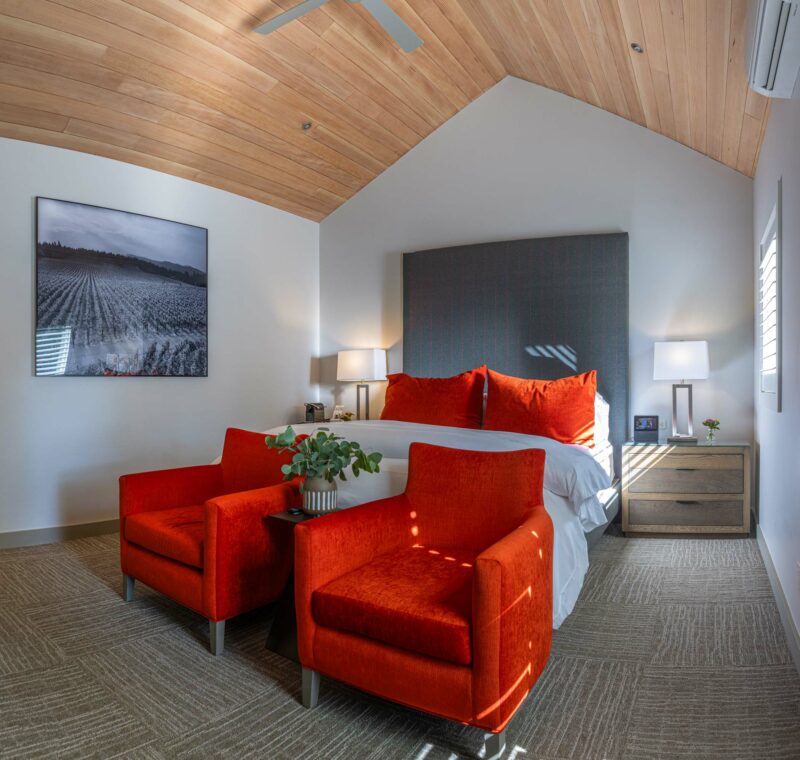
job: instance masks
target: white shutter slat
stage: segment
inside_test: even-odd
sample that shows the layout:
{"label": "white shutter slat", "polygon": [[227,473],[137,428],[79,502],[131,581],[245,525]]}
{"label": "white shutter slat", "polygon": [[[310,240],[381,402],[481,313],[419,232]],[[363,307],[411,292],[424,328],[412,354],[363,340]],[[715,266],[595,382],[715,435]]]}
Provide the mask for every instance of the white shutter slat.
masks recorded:
{"label": "white shutter slat", "polygon": [[766,289],[775,284],[777,277],[777,269],[774,267],[764,274],[766,275],[762,278],[760,290],[763,295]]}

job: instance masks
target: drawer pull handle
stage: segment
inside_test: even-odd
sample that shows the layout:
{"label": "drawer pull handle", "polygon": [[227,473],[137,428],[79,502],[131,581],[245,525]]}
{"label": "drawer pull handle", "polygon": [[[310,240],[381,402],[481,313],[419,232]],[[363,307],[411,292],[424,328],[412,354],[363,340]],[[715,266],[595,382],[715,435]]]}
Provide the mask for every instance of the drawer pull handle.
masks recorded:
{"label": "drawer pull handle", "polygon": [[696,471],[696,468],[676,468],[677,471]]}
{"label": "drawer pull handle", "polygon": [[700,502],[696,500],[676,500],[676,503],[684,505],[690,505],[697,504]]}

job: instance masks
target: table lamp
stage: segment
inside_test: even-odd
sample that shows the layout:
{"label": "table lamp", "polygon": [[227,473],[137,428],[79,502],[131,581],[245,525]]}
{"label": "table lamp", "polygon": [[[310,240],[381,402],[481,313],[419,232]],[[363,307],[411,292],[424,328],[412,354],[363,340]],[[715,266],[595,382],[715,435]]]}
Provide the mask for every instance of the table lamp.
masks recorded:
{"label": "table lamp", "polygon": [[[696,443],[697,439],[693,434],[692,384],[685,380],[707,379],[709,375],[708,345],[706,341],[665,341],[654,343],[654,380],[681,380],[672,386],[672,436],[668,438],[668,442]],[[686,388],[688,395],[688,431],[680,434],[677,429],[677,390]]]}
{"label": "table lamp", "polygon": [[339,351],[337,359],[337,380],[347,382],[354,381],[358,383],[356,390],[356,401],[357,419],[361,419],[360,389],[365,391],[365,419],[369,420],[369,381],[386,380],[387,371],[387,355],[385,349],[357,349]]}

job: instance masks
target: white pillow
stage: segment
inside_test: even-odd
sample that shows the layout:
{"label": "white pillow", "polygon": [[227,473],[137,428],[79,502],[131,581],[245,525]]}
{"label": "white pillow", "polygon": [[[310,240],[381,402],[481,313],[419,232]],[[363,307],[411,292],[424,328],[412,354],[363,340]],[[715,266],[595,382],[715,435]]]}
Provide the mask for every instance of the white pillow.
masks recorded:
{"label": "white pillow", "polygon": [[610,405],[600,393],[596,393],[595,400],[595,428],[594,432],[595,448],[605,443],[609,440],[610,432]]}
{"label": "white pillow", "polygon": [[373,501],[398,495],[404,492],[406,486],[408,470],[408,459],[401,459],[383,458],[380,463],[380,472],[375,474],[361,473],[357,478],[348,471],[346,481],[337,480],[337,506],[341,509],[347,508]]}

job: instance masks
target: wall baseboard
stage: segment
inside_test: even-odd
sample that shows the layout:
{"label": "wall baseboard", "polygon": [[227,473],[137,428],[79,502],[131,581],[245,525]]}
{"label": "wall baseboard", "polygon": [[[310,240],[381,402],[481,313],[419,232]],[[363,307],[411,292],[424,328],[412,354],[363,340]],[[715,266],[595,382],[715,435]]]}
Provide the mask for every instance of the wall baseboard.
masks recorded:
{"label": "wall baseboard", "polygon": [[756,536],[760,552],[762,556],[776,601],[790,651],[797,669],[800,673],[800,633],[794,623],[792,615],[768,548],[761,532],[757,525]]}
{"label": "wall baseboard", "polygon": [[119,528],[119,522],[117,518],[111,520],[66,526],[0,533],[0,549],[21,547],[61,542],[68,540],[117,532]]}

